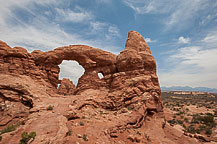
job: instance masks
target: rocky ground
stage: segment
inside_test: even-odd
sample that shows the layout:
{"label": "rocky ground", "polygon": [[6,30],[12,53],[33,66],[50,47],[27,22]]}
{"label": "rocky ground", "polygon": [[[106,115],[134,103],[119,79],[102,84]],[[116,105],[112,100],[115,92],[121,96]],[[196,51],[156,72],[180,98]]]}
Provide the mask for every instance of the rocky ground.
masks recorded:
{"label": "rocky ground", "polygon": [[178,129],[184,133],[186,135],[197,138],[204,142],[206,142],[217,143],[217,126],[216,128],[217,122],[217,94],[213,94],[204,92],[162,92],[162,97],[164,105],[164,111],[165,117],[168,123],[172,126]]}
{"label": "rocky ground", "polygon": [[[161,92],[156,71],[156,63],[147,44],[141,35],[135,31],[131,31],[128,35],[125,50],[116,55],[102,50],[82,45],[73,45],[62,47],[46,52],[36,50],[29,54],[24,48],[18,47],[12,48],[0,40],[0,139],[0,143],[5,144],[24,144],[28,143],[37,144],[80,144],[84,143],[97,144],[106,144],[143,143],[158,144],[162,143],[167,144],[191,144],[202,143],[201,139],[192,137],[175,128],[166,122],[161,97]],[[80,78],[76,87],[70,80],[65,79],[59,80],[59,65],[64,60],[75,60],[85,69],[85,73]],[[104,77],[99,79],[98,73],[102,73]]]}

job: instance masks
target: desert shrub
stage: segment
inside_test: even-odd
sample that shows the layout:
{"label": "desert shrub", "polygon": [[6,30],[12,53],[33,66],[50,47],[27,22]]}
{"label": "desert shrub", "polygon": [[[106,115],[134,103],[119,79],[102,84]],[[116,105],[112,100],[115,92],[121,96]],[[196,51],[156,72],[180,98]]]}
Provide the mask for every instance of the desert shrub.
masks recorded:
{"label": "desert shrub", "polygon": [[150,142],[151,142],[151,141],[150,137],[146,134],[144,134],[147,141]]}
{"label": "desert shrub", "polygon": [[133,106],[129,106],[126,108],[130,111],[134,109],[134,107]]}
{"label": "desert shrub", "polygon": [[2,136],[0,134],[0,141],[2,141]]}
{"label": "desert shrub", "polygon": [[180,113],[176,113],[176,115],[180,115]]}
{"label": "desert shrub", "polygon": [[34,140],[36,136],[36,132],[31,132],[28,134],[27,132],[23,132],[22,135],[22,139],[20,140],[20,144],[27,144],[30,139],[33,139]]}
{"label": "desert shrub", "polygon": [[85,134],[83,134],[83,139],[84,141],[88,141],[87,135]]}
{"label": "desert shrub", "polygon": [[1,130],[0,134],[2,134],[14,131],[15,129],[16,131],[16,126],[14,125],[10,125],[12,126],[9,126],[5,128],[2,130]]}
{"label": "desert shrub", "polygon": [[11,125],[10,125],[2,130],[0,131],[0,135],[4,134],[5,133],[11,132],[16,130],[16,128],[22,124],[23,124],[23,121],[20,121],[15,124]]}
{"label": "desert shrub", "polygon": [[177,120],[177,123],[181,125],[183,124],[183,121],[181,120]]}
{"label": "desert shrub", "polygon": [[186,128],[187,132],[194,134],[195,134],[196,131],[193,125],[190,125],[190,126]]}
{"label": "desert shrub", "polygon": [[84,126],[84,122],[80,121],[80,126]]}
{"label": "desert shrub", "polygon": [[178,124],[182,125],[183,123],[183,121],[182,120],[178,120],[172,119],[173,120],[168,120],[168,123],[173,124]]}
{"label": "desert shrub", "polygon": [[214,116],[213,115],[212,113],[206,113],[206,115]]}
{"label": "desert shrub", "polygon": [[47,108],[47,110],[53,110],[53,108],[50,104]]}
{"label": "desert shrub", "polygon": [[139,135],[141,135],[143,134],[139,131],[135,132]]}
{"label": "desert shrub", "polygon": [[184,112],[182,111],[180,111],[180,115],[184,114]]}
{"label": "desert shrub", "polygon": [[202,123],[211,128],[215,127],[216,125],[215,121],[214,120],[214,116],[212,114],[208,113],[207,114],[202,116],[198,114],[194,115],[193,116],[191,123],[198,123],[196,124]]}
{"label": "desert shrub", "polygon": [[206,129],[205,134],[210,135],[212,134],[212,130],[210,129]]}
{"label": "desert shrub", "polygon": [[189,122],[188,118],[184,118],[184,120],[187,124]]}
{"label": "desert shrub", "polygon": [[212,125],[210,124],[214,123],[214,116],[212,115],[207,115],[203,117],[202,121],[207,125]]}
{"label": "desert shrub", "polygon": [[66,136],[71,136],[72,134],[72,130],[69,130],[66,134]]}
{"label": "desert shrub", "polygon": [[199,128],[201,131],[205,130],[206,129],[206,125],[200,125]]}
{"label": "desert shrub", "polygon": [[174,115],[173,118],[176,118],[176,115]]}
{"label": "desert shrub", "polygon": [[191,121],[191,123],[195,123],[199,124],[202,120],[203,119],[202,116],[198,115],[200,114],[197,114],[193,115],[193,117]]}
{"label": "desert shrub", "polygon": [[172,124],[176,124],[178,122],[174,119],[170,120],[168,120],[168,123]]}
{"label": "desert shrub", "polygon": [[195,129],[195,132],[198,134],[200,134],[201,130],[199,129]]}

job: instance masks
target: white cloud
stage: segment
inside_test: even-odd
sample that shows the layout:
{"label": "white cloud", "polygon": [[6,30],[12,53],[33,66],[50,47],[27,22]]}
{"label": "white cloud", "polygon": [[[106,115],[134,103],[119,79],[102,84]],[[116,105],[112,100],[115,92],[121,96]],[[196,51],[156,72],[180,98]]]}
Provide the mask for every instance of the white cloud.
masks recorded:
{"label": "white cloud", "polygon": [[[64,10],[57,7],[60,5],[62,6],[64,2],[60,3],[59,1],[55,0],[41,1],[41,0],[33,2],[34,1],[25,0],[15,1],[9,0],[6,2],[2,2],[0,6],[0,39],[6,42],[13,47],[14,46],[22,46],[26,48],[30,51],[35,49],[48,50],[53,49],[60,46],[74,44],[85,44],[90,45],[94,47],[103,48],[109,51],[113,51],[113,49],[117,49],[117,46],[104,42],[101,37],[101,35],[110,35],[116,33],[118,29],[113,28],[109,28],[111,25],[107,23],[99,22],[95,21],[93,15],[79,7],[75,7],[75,10],[70,10],[68,9]],[[97,33],[98,37],[101,39],[97,39],[93,40],[84,39],[82,35],[80,35],[78,29],[78,33],[69,33],[65,32],[63,27],[62,27],[53,20],[49,20],[46,16],[49,15],[49,17],[55,16],[54,14],[52,15],[51,11],[45,11],[44,16],[39,13],[31,11],[36,9],[34,3],[36,3],[45,6],[50,4],[54,5],[53,9],[58,11],[57,15],[59,16],[61,15],[63,20],[66,20],[80,22],[87,20],[91,21],[87,23],[83,22],[88,25],[92,25],[94,26],[87,30],[90,31],[94,28],[95,30],[99,28],[101,24],[102,33]],[[31,13],[32,17],[30,23],[26,23],[18,18],[16,13],[12,11],[16,9],[20,9],[24,10],[28,13]]]}
{"label": "white cloud", "polygon": [[161,18],[162,23],[166,25],[166,30],[170,30],[176,28],[176,30],[181,29],[185,27],[194,21],[195,17],[200,17],[199,12],[205,10],[213,9],[214,5],[214,0],[212,3],[208,0],[184,0],[180,1],[168,0],[123,0],[124,3],[133,9],[136,13],[137,14],[165,14]]}
{"label": "white cloud", "polygon": [[57,14],[57,18],[56,16],[57,21],[73,22],[83,22],[88,21],[93,19],[93,15],[91,13],[84,10],[78,7],[77,6],[78,12],[70,10],[71,9],[64,9],[56,8]]}
{"label": "white cloud", "polygon": [[[110,51],[116,54],[120,48],[113,44],[108,42],[104,42],[104,37],[100,37],[103,35],[111,35],[115,38],[118,32],[118,28],[113,25],[107,24],[109,23],[98,22],[94,20],[94,16],[90,13],[78,7],[72,10],[68,9],[65,10],[61,9],[64,1],[51,0],[45,1],[40,0],[36,1],[23,0],[17,1],[8,0],[7,2],[1,2],[0,9],[0,40],[2,40],[9,44],[12,47],[16,46],[20,46],[26,48],[30,52],[37,49],[38,50],[47,51],[53,49],[57,47],[68,45],[79,44],[89,45],[97,48],[101,48],[105,50]],[[88,29],[92,26],[96,30],[100,30],[105,32],[102,33],[96,33],[99,38],[94,40],[86,39],[78,32],[71,33],[67,33],[61,25],[57,24],[55,20],[55,14],[51,13],[56,11],[55,10],[58,11],[57,16],[62,16],[62,20],[74,22],[79,22],[80,25],[83,21],[87,26],[87,30],[89,31],[92,29]],[[70,76],[68,77],[74,81],[76,85],[75,76],[79,77],[83,74],[81,69],[80,71],[78,66],[64,62],[61,66],[61,71],[60,78]],[[20,19],[14,11],[15,9],[24,10],[28,14],[32,15],[31,19],[27,22]],[[38,13],[37,11],[36,3],[43,6],[48,6],[52,5],[52,11],[40,11],[43,13]],[[61,4],[61,8],[57,7]],[[54,20],[50,20],[53,16]]]}
{"label": "white cloud", "polygon": [[209,14],[204,18],[201,20],[200,25],[204,25],[208,24],[208,23],[213,21],[217,21],[217,14],[215,13],[211,14]]}
{"label": "white cloud", "polygon": [[[58,0],[39,0],[35,1],[35,3],[45,6],[46,5],[61,5],[62,2]],[[28,0],[27,0],[27,1],[31,2]]]}
{"label": "white cloud", "polygon": [[141,0],[123,0],[123,2],[133,9],[137,14],[141,14],[156,13],[166,13],[170,11],[170,10],[174,8],[174,2],[173,2],[170,0],[163,0],[165,1],[159,0],[145,0],[147,1]]}
{"label": "white cloud", "polygon": [[206,36],[202,41],[206,43],[216,43],[217,45],[217,32],[213,33],[211,33]]}
{"label": "white cloud", "polygon": [[100,22],[94,21],[90,23],[90,24],[91,33],[98,33],[100,31],[104,30],[107,26],[107,24],[102,22]]}
{"label": "white cloud", "polygon": [[152,40],[151,38],[144,38],[147,43],[157,42],[155,41],[157,40]]}
{"label": "white cloud", "polygon": [[110,33],[113,35],[117,35],[115,36],[119,35],[119,29],[115,26],[109,26],[108,31]]}
{"label": "white cloud", "polygon": [[114,40],[116,38],[122,36],[120,35],[120,31],[119,29],[116,25],[112,25],[107,23],[94,21],[90,23],[90,30],[89,34],[94,34],[99,35],[100,33],[100,38],[104,38],[104,36],[107,41]]}
{"label": "white cloud", "polygon": [[115,38],[113,37],[120,37],[119,29],[115,26],[109,26],[108,29],[108,34],[106,34],[106,40],[110,40]]}
{"label": "white cloud", "polygon": [[112,0],[96,0],[97,3],[106,3],[107,4],[112,3]]}
{"label": "white cloud", "polygon": [[204,49],[201,47],[197,46],[193,46],[191,47],[186,47],[178,49],[175,54],[169,56],[168,62],[173,64],[174,68],[172,70],[166,71],[159,71],[160,83],[164,86],[172,86],[176,85],[181,86],[193,86],[191,87],[199,86],[203,86],[212,88],[216,88],[217,84],[217,79],[216,75],[217,71],[217,48],[213,49]]}
{"label": "white cloud", "polygon": [[190,42],[190,38],[186,38],[182,36],[178,38],[178,43],[182,43],[186,44]]}

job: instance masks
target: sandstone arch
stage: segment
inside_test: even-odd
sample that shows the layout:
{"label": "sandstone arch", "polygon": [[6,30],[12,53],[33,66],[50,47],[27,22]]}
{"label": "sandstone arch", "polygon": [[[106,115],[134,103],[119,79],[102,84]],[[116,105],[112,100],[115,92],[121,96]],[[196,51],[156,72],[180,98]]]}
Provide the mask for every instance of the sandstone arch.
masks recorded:
{"label": "sandstone arch", "polygon": [[63,60],[74,60],[78,62],[85,70],[84,76],[83,77],[82,75],[83,79],[89,76],[90,76],[94,79],[97,79],[97,74],[95,73],[101,72],[105,75],[111,74],[116,72],[116,55],[112,54],[113,53],[108,52],[98,49],[83,45],[70,45],[70,46],[58,48],[52,51],[44,52],[38,51],[34,51],[31,53],[34,58],[36,65],[38,65],[44,67],[48,67],[52,70],[53,69],[55,73],[53,77],[51,73],[50,79],[51,83],[56,87],[59,82],[58,81],[58,77],[54,76],[59,73],[59,70],[58,65],[62,63]]}
{"label": "sandstone arch", "polygon": [[[83,122],[83,116],[88,117],[87,121],[83,130],[90,136],[89,143],[118,143],[120,139],[127,143],[137,142],[147,143],[151,140],[152,143],[193,143],[187,140],[183,142],[184,135],[171,132],[167,136],[166,131],[170,130],[164,120],[163,109],[161,99],[161,92],[156,73],[156,63],[147,44],[141,35],[134,31],[129,32],[125,50],[117,56],[111,53],[98,49],[82,45],[77,45],[61,47],[47,52],[37,51],[29,53],[23,48],[19,47],[12,48],[0,40],[0,103],[6,101],[11,106],[9,111],[5,111],[3,117],[0,121],[6,125],[20,116],[23,118],[23,111],[19,112],[21,106],[25,111],[25,117],[27,121],[24,126],[20,126],[19,129],[3,136],[2,143],[19,143],[20,135],[25,131],[37,131],[37,136],[33,143],[74,143],[81,140],[75,132],[69,137],[69,131],[75,131],[83,128],[73,125],[82,120]],[[61,86],[57,89],[57,84],[60,83],[59,76],[60,69],[58,65],[64,60],[74,60],[84,67],[85,71],[84,75],[80,79],[77,88],[73,90],[73,84],[68,80],[64,78],[61,82]],[[99,71],[105,76],[102,80],[98,76]],[[47,111],[46,107],[52,105],[53,111]],[[140,136],[135,133],[137,130],[144,133]],[[30,108],[24,107],[30,104]],[[174,141],[170,140],[172,135]],[[97,121],[99,117],[101,121]]]}
{"label": "sandstone arch", "polygon": [[[98,90],[99,88],[105,90],[105,95],[101,98],[107,99],[108,104],[103,106],[109,109],[117,109],[129,105],[134,98],[143,94],[150,95],[150,99],[147,101],[147,107],[151,107],[160,111],[162,108],[160,100],[160,96],[161,92],[156,74],[156,63],[147,44],[141,35],[134,31],[129,31],[126,47],[118,56],[109,52],[83,45],[73,45],[61,47],[55,49],[47,52],[43,52],[38,50],[33,51],[30,55],[25,49],[19,47],[11,48],[2,42],[1,45],[1,57],[5,62],[2,71],[5,73],[22,74],[30,76],[30,77],[39,81],[43,79],[48,82],[53,90],[57,92],[57,85],[60,83],[59,76],[60,69],[58,65],[62,63],[63,60],[75,60],[85,69],[85,73],[82,75],[76,88],[73,94],[79,94],[86,90],[91,89]],[[105,78],[101,79],[98,76],[99,71],[103,74]],[[14,65],[14,60],[17,63]]]}

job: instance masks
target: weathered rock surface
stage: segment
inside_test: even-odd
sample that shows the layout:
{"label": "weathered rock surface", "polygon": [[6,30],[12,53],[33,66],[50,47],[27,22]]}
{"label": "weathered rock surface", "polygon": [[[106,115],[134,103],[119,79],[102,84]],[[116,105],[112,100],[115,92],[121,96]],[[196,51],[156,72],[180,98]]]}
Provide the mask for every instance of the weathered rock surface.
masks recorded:
{"label": "weathered rock surface", "polygon": [[63,78],[61,81],[60,86],[58,88],[58,93],[64,95],[70,95],[74,94],[75,88],[75,86],[72,81],[68,80],[70,79]]}
{"label": "weathered rock surface", "polygon": [[[62,47],[46,52],[36,50],[29,54],[24,48],[17,47],[12,48],[0,40],[0,116],[0,130],[10,125],[16,125],[16,130],[4,134],[0,133],[2,137],[1,143],[10,143],[15,144],[20,142],[22,132],[36,131],[36,139],[31,143],[35,144],[56,143],[60,144],[83,143],[109,143],[164,143],[168,144],[177,143],[197,143],[197,141],[187,137],[167,125],[164,119],[163,109],[161,99],[161,92],[156,71],[156,63],[152,55],[149,47],[141,35],[135,31],[131,31],[128,35],[125,49],[117,56],[109,52],[83,45],[73,45]],[[58,80],[60,69],[58,65],[64,60],[75,60],[85,69],[85,73],[81,77],[76,88],[72,82],[68,79]],[[104,77],[100,79],[97,73],[102,73]],[[174,134],[170,132],[173,130]],[[60,84],[59,88],[56,87]]]}

